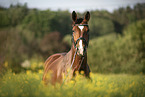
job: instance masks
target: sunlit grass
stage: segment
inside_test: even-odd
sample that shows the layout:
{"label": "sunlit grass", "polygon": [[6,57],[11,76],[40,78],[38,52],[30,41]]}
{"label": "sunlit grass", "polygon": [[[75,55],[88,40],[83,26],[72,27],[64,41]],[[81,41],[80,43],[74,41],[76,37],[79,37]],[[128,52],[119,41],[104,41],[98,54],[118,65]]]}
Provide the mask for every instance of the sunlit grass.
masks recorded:
{"label": "sunlit grass", "polygon": [[55,96],[72,97],[100,97],[106,97],[145,97],[145,76],[143,75],[128,75],[124,74],[116,75],[112,74],[108,75],[96,74],[91,73],[91,76],[92,80],[87,79],[81,75],[77,75],[75,79],[68,82],[67,82],[62,86],[59,84],[55,84],[57,85],[53,86],[49,84],[46,86],[43,84],[42,79],[43,72],[42,70],[38,70],[38,72],[26,71],[26,73],[22,73],[18,74],[13,73],[9,70],[1,79],[0,77],[0,96],[11,96],[9,97],[16,96],[40,96],[42,97],[47,96],[51,96],[51,97]]}

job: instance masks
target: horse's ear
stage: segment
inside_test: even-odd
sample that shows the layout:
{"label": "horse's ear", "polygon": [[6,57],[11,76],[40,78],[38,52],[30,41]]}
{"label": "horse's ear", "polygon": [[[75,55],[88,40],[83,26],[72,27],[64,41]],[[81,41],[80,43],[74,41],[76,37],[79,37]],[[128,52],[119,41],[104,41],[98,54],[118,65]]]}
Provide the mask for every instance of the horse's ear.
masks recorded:
{"label": "horse's ear", "polygon": [[89,21],[90,17],[90,14],[87,10],[87,12],[84,19],[88,21]]}
{"label": "horse's ear", "polygon": [[77,20],[77,15],[75,11],[73,11],[72,14],[72,18],[74,22]]}

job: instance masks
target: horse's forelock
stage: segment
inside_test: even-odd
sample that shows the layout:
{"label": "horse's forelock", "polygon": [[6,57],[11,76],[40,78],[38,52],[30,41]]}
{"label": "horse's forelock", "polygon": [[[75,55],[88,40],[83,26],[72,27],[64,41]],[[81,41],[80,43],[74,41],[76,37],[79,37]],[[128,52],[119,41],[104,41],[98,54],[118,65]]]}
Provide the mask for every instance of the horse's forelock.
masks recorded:
{"label": "horse's forelock", "polygon": [[81,21],[85,20],[82,18],[78,18],[75,22],[75,24],[79,24],[83,22]]}

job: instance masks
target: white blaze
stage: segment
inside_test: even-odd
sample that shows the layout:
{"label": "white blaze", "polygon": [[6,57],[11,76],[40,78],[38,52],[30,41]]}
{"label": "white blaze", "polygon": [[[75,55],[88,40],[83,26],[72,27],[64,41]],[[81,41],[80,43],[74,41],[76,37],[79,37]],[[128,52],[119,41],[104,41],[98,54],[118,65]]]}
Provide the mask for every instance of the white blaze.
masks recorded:
{"label": "white blaze", "polygon": [[78,26],[81,31],[83,30],[84,26]]}
{"label": "white blaze", "polygon": [[[83,45],[83,41],[81,39],[79,42],[79,46],[78,50],[79,48],[79,52],[82,56],[84,51]],[[84,26],[78,26],[81,31],[83,30]]]}
{"label": "white blaze", "polygon": [[83,45],[83,41],[81,39],[79,42],[79,51],[82,56],[83,54],[83,50],[84,52]]}

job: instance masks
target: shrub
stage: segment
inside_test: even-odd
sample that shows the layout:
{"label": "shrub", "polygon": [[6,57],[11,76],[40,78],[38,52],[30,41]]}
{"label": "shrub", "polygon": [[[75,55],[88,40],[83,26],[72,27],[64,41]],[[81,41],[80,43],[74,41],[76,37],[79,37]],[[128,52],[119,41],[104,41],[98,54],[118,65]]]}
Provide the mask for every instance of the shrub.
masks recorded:
{"label": "shrub", "polygon": [[130,73],[134,74],[143,72],[144,74],[145,70],[145,30],[145,20],[142,20],[128,26],[124,32],[126,34],[122,37],[117,37],[113,34],[112,34],[98,38],[91,40],[90,43],[88,50],[88,62],[90,65],[93,71],[97,72],[106,73]]}

